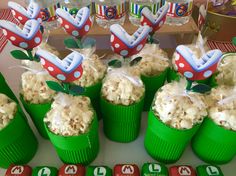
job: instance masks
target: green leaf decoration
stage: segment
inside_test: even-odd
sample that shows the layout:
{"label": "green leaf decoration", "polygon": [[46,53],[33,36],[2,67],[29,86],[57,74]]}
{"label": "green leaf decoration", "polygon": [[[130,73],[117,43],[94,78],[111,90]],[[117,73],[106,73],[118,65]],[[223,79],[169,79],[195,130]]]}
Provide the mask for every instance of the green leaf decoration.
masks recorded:
{"label": "green leaf decoration", "polygon": [[69,90],[69,94],[76,96],[81,94],[86,90],[82,87],[77,85],[71,85]]}
{"label": "green leaf decoration", "polygon": [[40,57],[37,55],[34,56],[34,61],[39,62],[40,62]]}
{"label": "green leaf decoration", "polygon": [[16,59],[23,60],[31,60],[27,54],[20,50],[14,50],[10,52],[12,56]]}
{"label": "green leaf decoration", "polygon": [[193,86],[191,89],[191,91],[199,93],[205,93],[211,91],[211,87],[205,84],[200,84]]}
{"label": "green leaf decoration", "polygon": [[79,48],[79,47],[76,41],[72,38],[68,38],[64,40],[64,43],[67,48]]}
{"label": "green leaf decoration", "polygon": [[86,37],[88,38],[84,38],[86,39],[82,41],[82,47],[85,48],[90,48],[95,46],[96,44],[96,40],[94,38]]}
{"label": "green leaf decoration", "polygon": [[108,66],[115,68],[120,68],[122,66],[122,62],[120,60],[116,59],[112,60],[108,62]]}
{"label": "green leaf decoration", "polygon": [[47,84],[49,88],[57,92],[64,92],[65,94],[65,91],[63,87],[57,82],[53,81],[46,81]]}
{"label": "green leaf decoration", "polygon": [[236,37],[233,37],[232,41],[233,45],[235,45],[236,47]]}
{"label": "green leaf decoration", "polygon": [[142,57],[138,57],[134,58],[134,59],[130,61],[130,66],[133,66],[138,64],[142,59]]}
{"label": "green leaf decoration", "polygon": [[44,33],[44,29],[43,25],[40,25],[40,30],[42,34]]}

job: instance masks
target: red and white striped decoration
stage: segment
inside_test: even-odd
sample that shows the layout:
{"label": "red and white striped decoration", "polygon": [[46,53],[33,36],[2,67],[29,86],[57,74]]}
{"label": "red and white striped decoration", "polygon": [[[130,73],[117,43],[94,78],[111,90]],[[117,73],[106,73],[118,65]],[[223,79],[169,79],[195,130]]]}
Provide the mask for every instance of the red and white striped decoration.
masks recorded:
{"label": "red and white striped decoration", "polygon": [[211,48],[209,49],[218,49],[222,51],[223,52],[236,52],[236,46],[235,46],[230,42],[224,41],[226,42],[220,41],[216,41],[208,40],[207,42],[209,47]]}
{"label": "red and white striped decoration", "polygon": [[[18,25],[19,23],[13,16],[10,10],[11,9],[1,9],[0,12],[0,19],[3,20],[7,20],[12,22]],[[1,53],[8,41],[7,40],[3,34],[1,29],[0,31],[0,53]]]}

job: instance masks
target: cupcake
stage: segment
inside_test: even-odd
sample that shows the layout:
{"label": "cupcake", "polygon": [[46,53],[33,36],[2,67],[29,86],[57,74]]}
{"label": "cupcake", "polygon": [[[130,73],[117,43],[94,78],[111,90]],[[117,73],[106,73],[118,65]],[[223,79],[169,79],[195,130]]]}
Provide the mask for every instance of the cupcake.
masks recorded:
{"label": "cupcake", "polygon": [[198,129],[202,121],[207,114],[206,108],[203,95],[196,93],[188,92],[187,93],[185,89],[186,81],[181,79],[180,82],[173,82],[166,85],[159,89],[155,96],[151,109],[148,116],[148,125],[147,130],[145,136],[145,147],[148,153],[155,159],[162,162],[167,163],[172,163],[178,161],[192,137]]}
{"label": "cupcake", "polygon": [[104,128],[104,132],[106,136],[110,139],[114,141],[121,142],[129,142],[135,140],[138,136],[140,129],[141,115],[143,107],[145,90],[142,82],[140,78],[136,76],[134,76],[130,73],[124,68],[116,69],[110,71],[104,79],[101,91],[101,109],[103,117]]}
{"label": "cupcake", "polygon": [[56,94],[56,92],[55,92],[48,87],[46,83],[47,80],[54,80],[47,72],[43,71],[33,72],[35,71],[27,71],[22,74],[21,79],[21,86],[20,98],[24,107],[32,119],[38,131],[42,137],[47,138],[48,138],[48,136],[44,127],[43,118],[44,118],[46,113],[49,111],[53,98]]}
{"label": "cupcake", "polygon": [[222,164],[227,163],[233,159],[236,154],[236,98],[235,100],[236,94],[236,88],[223,85],[213,89],[210,95],[207,96],[206,101],[208,105],[208,118],[205,119],[202,125],[199,130],[194,137],[192,141],[192,146],[193,150],[196,154],[198,156],[203,160],[210,163],[217,164]]}
{"label": "cupcake", "polygon": [[82,64],[83,70],[83,74],[79,80],[74,81],[74,84],[81,86],[85,88],[85,92],[82,94],[89,97],[93,106],[97,113],[99,119],[101,118],[100,103],[100,94],[102,83],[102,79],[104,78],[106,71],[106,67],[100,59],[97,54],[92,54],[94,55],[87,56],[85,54],[85,59]]}
{"label": "cupcake", "polygon": [[221,61],[218,67],[218,72],[219,72],[216,77],[217,84],[222,85],[227,85],[232,86],[236,85],[236,76],[235,72],[236,66],[236,53],[228,53],[230,54],[226,54]]}
{"label": "cupcake", "polygon": [[38,144],[37,140],[35,136],[30,128],[28,123],[25,117],[20,109],[19,105],[11,99],[6,95],[1,92],[7,91],[2,89],[4,87],[5,89],[4,83],[7,87],[6,83],[1,80],[0,97],[0,142],[1,140],[0,149],[0,167],[6,168],[13,164],[25,164],[29,162],[34,156],[37,150]]}
{"label": "cupcake", "polygon": [[145,95],[144,106],[144,110],[148,111],[149,110],[155,94],[158,89],[163,86],[166,80],[167,73],[170,63],[169,65],[169,60],[166,52],[159,48],[159,46],[155,44],[146,44],[139,54],[134,56],[133,57],[133,58],[138,57],[142,57],[142,59],[137,65],[132,68],[134,73],[138,75],[141,75],[141,78],[144,83],[145,87]]}
{"label": "cupcake", "polygon": [[44,120],[47,132],[51,141],[55,148],[61,160],[65,163],[75,164],[80,163],[86,165],[90,163],[95,159],[97,155],[99,150],[98,127],[98,122],[96,116],[96,114],[93,109],[89,98],[84,96],[74,96],[66,94],[60,93],[54,98],[50,111],[46,115]]}

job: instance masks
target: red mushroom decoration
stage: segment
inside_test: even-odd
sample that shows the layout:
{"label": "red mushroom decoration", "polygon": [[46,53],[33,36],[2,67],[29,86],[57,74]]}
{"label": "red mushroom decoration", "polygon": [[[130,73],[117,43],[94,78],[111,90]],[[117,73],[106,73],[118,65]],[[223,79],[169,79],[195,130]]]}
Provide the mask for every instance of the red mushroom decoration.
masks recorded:
{"label": "red mushroom decoration", "polygon": [[131,36],[118,24],[115,24],[110,27],[111,35],[110,41],[111,43],[111,47],[114,52],[124,57],[129,57],[136,54],[141,51],[145,44],[149,34],[150,30],[151,29],[147,26],[140,26],[135,33]]}
{"label": "red mushroom decoration", "polygon": [[63,9],[58,8],[56,11],[56,12],[58,16],[58,20],[61,25],[68,34],[76,38],[81,38],[87,34],[91,28],[92,24],[92,20],[90,16],[90,11],[88,7],[84,7],[80,9],[75,16],[75,17],[68,12]]}
{"label": "red mushroom decoration", "polygon": [[0,28],[2,28],[3,32],[3,33],[8,40],[14,45],[23,49],[28,50],[32,50],[32,49],[40,44],[42,40],[42,34],[40,30],[40,23],[36,20],[32,19],[27,21],[24,26],[21,30],[18,26],[11,22],[3,20],[0,20]]}
{"label": "red mushroom decoration", "polygon": [[27,9],[26,9],[17,3],[10,1],[8,3],[8,7],[10,8],[13,15],[23,26],[28,20],[33,19],[35,19],[39,21],[40,24],[42,21],[42,17],[40,12],[40,8],[39,4],[35,3],[36,2],[31,1]]}
{"label": "red mushroom decoration", "polygon": [[79,53],[75,51],[70,54],[67,56],[62,60],[60,59],[56,56],[44,50],[39,49],[36,53],[37,56],[39,56],[41,64],[49,73],[52,76],[58,80],[67,83],[72,82],[78,79],[82,76],[83,70],[82,66],[82,62],[84,58],[84,56]]}
{"label": "red mushroom decoration", "polygon": [[209,51],[200,58],[197,58],[189,48],[183,45],[179,45],[176,49],[175,63],[179,73],[180,73],[184,76],[189,80],[194,81],[200,80],[204,80],[210,77],[216,70],[222,56],[222,52],[218,49]]}
{"label": "red mushroom decoration", "polygon": [[143,8],[142,12],[141,10],[142,15],[141,20],[141,25],[143,26],[147,25],[150,26],[151,30],[150,34],[151,33],[154,33],[161,28],[164,23],[165,23],[166,19],[166,17],[169,7],[168,3],[167,2],[164,6],[159,9],[155,15],[152,14],[152,10],[151,12],[148,7]]}

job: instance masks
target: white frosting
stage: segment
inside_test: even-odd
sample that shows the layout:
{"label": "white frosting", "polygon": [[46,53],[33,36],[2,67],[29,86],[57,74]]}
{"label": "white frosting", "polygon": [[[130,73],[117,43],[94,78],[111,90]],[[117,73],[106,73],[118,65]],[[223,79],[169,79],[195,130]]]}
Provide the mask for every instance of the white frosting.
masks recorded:
{"label": "white frosting", "polygon": [[231,54],[222,59],[218,67],[219,74],[217,75],[216,79],[218,84],[221,85],[229,85],[231,86],[236,85],[236,54]]}
{"label": "white frosting", "polygon": [[155,98],[153,104],[152,109],[157,117],[164,123],[174,128],[179,129],[190,129],[196,124],[197,124],[201,123],[205,116],[207,116],[207,112],[206,107],[204,100],[204,96],[201,94],[196,93],[186,92],[185,88],[186,86],[186,81],[184,80],[179,81],[181,82],[173,82],[169,84],[164,85],[163,87],[159,89],[155,96]]}
{"label": "white frosting", "polygon": [[0,131],[7,126],[14,117],[15,114],[17,110],[17,104],[10,99],[5,95],[0,93]]}
{"label": "white frosting", "polygon": [[90,101],[88,97],[80,96],[73,96],[65,94],[59,93],[54,99],[53,103],[52,104],[51,109],[47,114],[44,120],[44,121],[52,132],[58,135],[65,136],[76,136],[87,132],[89,129],[91,123],[94,118],[94,113],[92,109]]}
{"label": "white frosting", "polygon": [[209,115],[210,118],[213,119],[215,123],[219,125],[224,127],[224,128],[236,131],[236,87],[222,85],[212,90],[210,95],[206,97],[208,98],[205,100],[207,100]]}
{"label": "white frosting", "polygon": [[126,105],[127,106],[137,102],[143,97],[144,93],[144,86],[140,78],[136,76],[132,76],[127,70],[126,68],[122,68],[120,69],[115,69],[109,72],[108,73],[104,80],[101,92],[103,98],[114,104]]}
{"label": "white frosting", "polygon": [[56,93],[47,86],[46,81],[57,81],[46,72],[42,72],[34,73],[36,72],[26,71],[28,72],[24,72],[21,77],[21,87],[22,85],[21,94],[22,94],[24,99],[28,102],[35,104],[47,103],[51,102]]}

